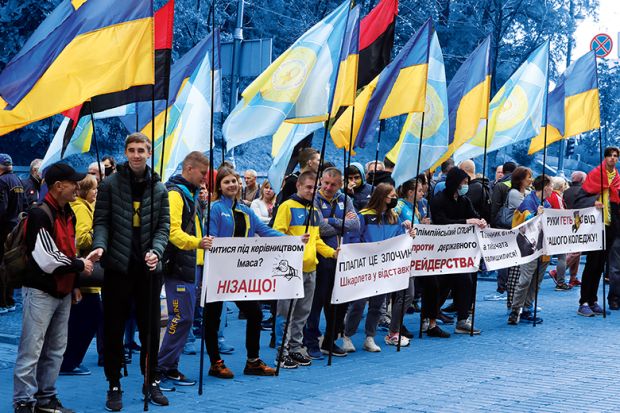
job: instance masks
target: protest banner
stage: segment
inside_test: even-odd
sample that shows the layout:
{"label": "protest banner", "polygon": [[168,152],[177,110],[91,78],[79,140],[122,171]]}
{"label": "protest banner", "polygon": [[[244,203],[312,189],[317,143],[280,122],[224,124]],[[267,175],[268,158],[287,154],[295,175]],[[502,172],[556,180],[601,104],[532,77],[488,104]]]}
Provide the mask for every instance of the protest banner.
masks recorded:
{"label": "protest banner", "polygon": [[597,250],[603,249],[603,241],[604,227],[602,211],[594,207],[581,209],[569,210],[550,209],[545,211],[543,222],[545,253],[550,255]]}
{"label": "protest banner", "polygon": [[405,289],[408,285],[412,255],[412,238],[408,235],[403,235],[382,241],[366,243],[343,244],[339,253],[337,262],[334,287],[332,294],[331,303],[336,304],[349,302],[364,298]]}
{"label": "protest banner", "polygon": [[480,246],[480,250],[486,266],[487,270],[495,270],[520,265],[531,261],[541,256],[544,252],[543,248],[544,244],[543,240],[542,217],[538,216],[510,230],[486,228],[481,230],[477,227],[476,232]]}
{"label": "protest banner", "polygon": [[303,278],[303,258],[304,246],[300,237],[285,236],[265,238],[258,237],[246,238],[215,238],[211,249],[205,252],[205,261],[201,303],[207,302],[230,301],[295,299],[304,297]]}
{"label": "protest banner", "polygon": [[473,225],[416,225],[416,236],[413,240],[411,268],[411,276],[417,276],[470,273],[478,270],[481,256],[476,235]]}

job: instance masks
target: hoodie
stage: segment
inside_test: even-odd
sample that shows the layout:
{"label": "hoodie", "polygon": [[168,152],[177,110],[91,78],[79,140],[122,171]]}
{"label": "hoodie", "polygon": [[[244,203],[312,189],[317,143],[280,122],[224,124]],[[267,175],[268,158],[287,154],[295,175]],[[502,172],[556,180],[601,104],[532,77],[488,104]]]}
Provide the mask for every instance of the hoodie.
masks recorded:
{"label": "hoodie", "polygon": [[457,195],[456,200],[454,196],[461,182],[465,179],[469,180],[469,176],[463,171],[458,168],[452,168],[448,173],[445,182],[445,189],[435,195],[431,201],[430,207],[433,220],[433,224],[441,225],[456,224],[466,224],[466,220],[472,218],[479,218],[479,215],[472,205],[470,200],[465,196]]}
{"label": "hoodie", "polygon": [[359,172],[362,180],[362,184],[354,189],[352,194],[353,198],[353,202],[354,206],[357,211],[361,211],[367,204],[372,194],[372,186],[365,181],[365,175],[363,166],[357,162],[352,162],[351,166],[355,167]]}

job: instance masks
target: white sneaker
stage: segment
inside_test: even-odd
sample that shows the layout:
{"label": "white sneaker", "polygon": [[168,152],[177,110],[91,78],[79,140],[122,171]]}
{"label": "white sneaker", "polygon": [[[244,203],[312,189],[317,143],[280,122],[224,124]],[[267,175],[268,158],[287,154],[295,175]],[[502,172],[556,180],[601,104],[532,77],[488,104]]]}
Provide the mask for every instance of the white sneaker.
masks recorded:
{"label": "white sneaker", "polygon": [[363,347],[364,349],[365,350],[369,352],[380,352],[381,348],[376,344],[373,337],[369,336],[365,339]]}
{"label": "white sneaker", "polygon": [[353,344],[350,338],[346,336],[343,336],[342,341],[342,348],[345,352],[349,353],[357,351]]}
{"label": "white sneaker", "polygon": [[[385,336],[385,343],[388,345],[398,346],[399,336],[398,332],[395,334],[389,334]],[[402,336],[400,340],[401,340],[401,347],[405,347],[410,345],[410,341],[407,337],[403,336]]]}

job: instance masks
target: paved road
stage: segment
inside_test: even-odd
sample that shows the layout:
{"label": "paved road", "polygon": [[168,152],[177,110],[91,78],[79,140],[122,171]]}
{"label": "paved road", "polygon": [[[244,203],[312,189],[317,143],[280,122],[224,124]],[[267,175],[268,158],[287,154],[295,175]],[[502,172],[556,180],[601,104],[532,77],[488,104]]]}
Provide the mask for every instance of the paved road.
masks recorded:
{"label": "paved road", "polygon": [[[151,406],[150,411],[173,412],[206,411],[226,412],[257,410],[272,412],[290,411],[307,412],[381,412],[385,411],[446,412],[500,411],[505,412],[620,412],[618,367],[620,363],[620,312],[605,318],[587,319],[576,315],[578,291],[554,292],[551,280],[545,279],[539,302],[544,323],[534,328],[530,325],[507,326],[505,302],[479,302],[477,324],[483,331],[479,337],[454,336],[449,339],[416,339],[399,353],[381,342],[382,352],[375,354],[359,351],[341,359],[334,359],[334,365],[328,368],[325,361],[314,362],[312,366],[282,372],[279,378],[244,377],[242,373],[244,360],[243,341],[244,322],[232,315],[226,334],[228,341],[238,349],[224,360],[238,376],[229,381],[205,377],[204,394],[199,398],[196,386],[168,393],[172,405],[166,408]],[[84,377],[60,377],[58,384],[60,397],[64,404],[82,412],[102,411],[107,387],[102,369],[96,367],[96,351],[92,346],[84,362],[94,373]],[[0,343],[0,412],[9,411],[15,345]],[[132,364],[127,378],[123,379],[125,412],[142,412],[137,366]],[[198,378],[199,356],[183,356],[180,370],[189,376]],[[268,334],[264,331],[262,357],[272,362],[275,350],[267,348]],[[494,291],[494,282],[480,282],[478,299]],[[419,319],[418,314],[406,316],[406,323],[412,331]],[[352,339],[358,348],[362,347],[362,332]]]}

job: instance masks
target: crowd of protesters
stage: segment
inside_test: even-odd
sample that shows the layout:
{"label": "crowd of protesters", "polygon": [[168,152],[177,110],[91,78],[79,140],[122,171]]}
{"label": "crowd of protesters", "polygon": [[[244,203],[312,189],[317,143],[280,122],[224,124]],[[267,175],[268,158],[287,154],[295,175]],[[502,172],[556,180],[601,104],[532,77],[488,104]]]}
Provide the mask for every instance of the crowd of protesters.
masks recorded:
{"label": "crowd of protesters", "polygon": [[[493,182],[476,173],[474,161],[443,162],[438,178],[428,171],[396,188],[390,174],[394,165],[387,158],[382,162],[354,163],[345,170],[323,163],[317,150],[307,147],[298,153],[299,169],[280,182],[259,181],[255,170],[239,173],[226,161],[216,170],[202,153],[190,152],[181,164],[181,172],[164,183],[148,164],[153,151],[148,137],[136,132],[125,139],[125,162],[117,164],[111,156],[90,165],[87,173],[79,173],[65,163],[57,163],[40,172],[40,159],[31,162],[29,178],[22,180],[13,173],[11,156],[0,153],[0,258],[6,238],[26,213],[25,239],[29,270],[18,285],[0,268],[0,314],[15,311],[14,288],[21,286],[23,301],[22,333],[15,365],[13,405],[16,412],[48,411],[69,412],[58,399],[55,384],[58,374],[81,376],[91,373],[81,362],[95,336],[99,360],[109,385],[104,407],[111,412],[122,410],[121,378],[134,350],[140,351],[140,366],[144,379],[143,394],[153,405],[169,405],[165,392],[197,383],[178,370],[182,354],[195,354],[194,340],[203,335],[210,362],[209,375],[226,380],[235,376],[221,358],[234,350],[224,342],[226,307],[222,302],[207,303],[203,314],[197,310],[205,251],[211,247],[214,237],[300,236],[304,244],[303,272],[304,298],[271,302],[245,301],[234,302],[247,322],[245,341],[247,356],[244,375],[273,376],[276,370],[260,358],[261,330],[271,330],[271,346],[278,350],[274,365],[291,370],[324,358],[327,353],[339,358],[357,350],[351,337],[364,333],[363,350],[381,352],[376,333],[385,326],[384,345],[407,347],[413,335],[402,322],[402,310],[421,312],[421,331],[431,337],[450,338],[446,325],[454,324],[454,334],[481,334],[471,323],[476,274],[441,275],[412,278],[406,290],[337,305],[330,304],[340,244],[381,241],[407,232],[414,237],[416,224],[471,224],[480,227],[513,228],[549,209],[596,207],[603,210],[607,249],[587,253],[581,282],[578,278],[580,253],[558,256],[555,268],[549,272],[559,292],[582,287],[577,314],[587,317],[604,314],[597,293],[609,254],[609,309],[620,309],[620,179],[616,167],[620,150],[614,147],[606,148],[603,163],[588,173],[573,172],[570,183],[561,177],[535,176],[531,170],[511,162],[497,166]],[[534,298],[552,257],[497,271],[497,293],[484,299],[507,301],[508,324],[543,321],[533,313]],[[164,333],[160,337],[160,295],[164,292],[168,311]],[[534,250],[539,240],[526,240],[520,248]],[[335,332],[320,329],[322,315]],[[363,333],[358,327],[366,310]],[[133,341],[137,325],[140,345]]]}

